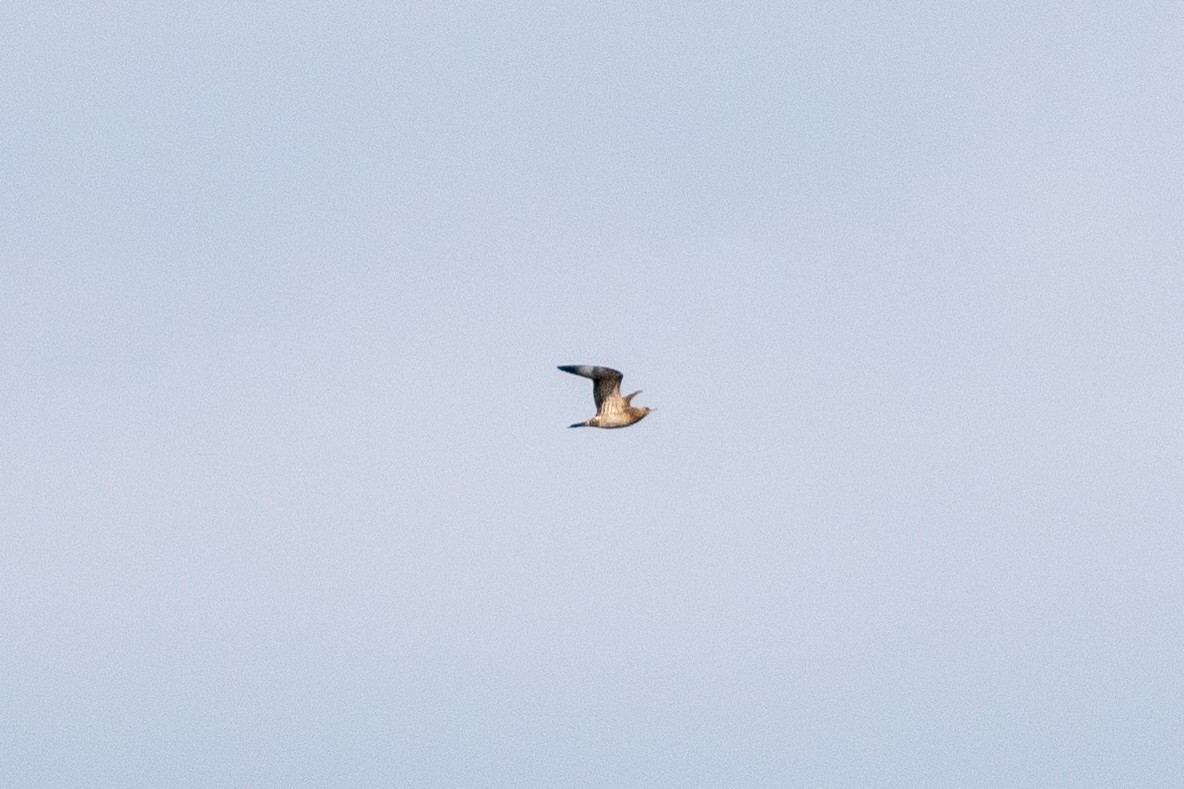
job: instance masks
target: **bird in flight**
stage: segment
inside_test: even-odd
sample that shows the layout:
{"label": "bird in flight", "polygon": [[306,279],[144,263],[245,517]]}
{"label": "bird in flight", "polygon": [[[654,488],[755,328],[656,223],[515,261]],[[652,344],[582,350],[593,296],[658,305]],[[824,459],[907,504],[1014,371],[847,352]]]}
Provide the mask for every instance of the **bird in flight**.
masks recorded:
{"label": "bird in flight", "polygon": [[639,421],[654,409],[646,407],[633,407],[630,402],[641,390],[634,392],[624,397],[620,395],[620,386],[623,375],[618,371],[607,367],[584,365],[566,365],[557,367],[562,371],[592,379],[594,383],[593,393],[598,414],[588,420],[570,425],[571,428],[580,427],[619,428],[631,425]]}

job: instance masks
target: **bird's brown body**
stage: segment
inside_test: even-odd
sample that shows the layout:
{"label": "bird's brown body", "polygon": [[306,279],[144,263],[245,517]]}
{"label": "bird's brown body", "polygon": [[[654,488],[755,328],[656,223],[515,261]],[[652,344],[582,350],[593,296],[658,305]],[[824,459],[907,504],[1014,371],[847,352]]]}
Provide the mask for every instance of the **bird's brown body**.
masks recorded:
{"label": "bird's brown body", "polygon": [[598,410],[595,416],[583,422],[570,425],[570,427],[584,427],[615,428],[626,427],[640,421],[653,409],[646,407],[633,407],[630,402],[640,391],[621,397],[620,386],[623,377],[620,372],[607,367],[584,365],[565,365],[558,368],[563,371],[584,377],[591,378],[594,382],[594,399]]}

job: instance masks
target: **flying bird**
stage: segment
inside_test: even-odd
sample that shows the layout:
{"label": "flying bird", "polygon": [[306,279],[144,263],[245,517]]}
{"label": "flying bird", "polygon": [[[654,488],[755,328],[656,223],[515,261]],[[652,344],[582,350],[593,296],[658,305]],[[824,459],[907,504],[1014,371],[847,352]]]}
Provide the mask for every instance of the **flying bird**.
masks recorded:
{"label": "flying bird", "polygon": [[633,407],[630,402],[641,390],[634,392],[624,397],[620,395],[620,386],[623,375],[618,371],[607,367],[584,365],[566,365],[557,367],[562,371],[592,379],[594,383],[593,393],[598,414],[588,420],[570,425],[571,428],[582,427],[617,428],[626,427],[639,421],[654,409],[646,407]]}

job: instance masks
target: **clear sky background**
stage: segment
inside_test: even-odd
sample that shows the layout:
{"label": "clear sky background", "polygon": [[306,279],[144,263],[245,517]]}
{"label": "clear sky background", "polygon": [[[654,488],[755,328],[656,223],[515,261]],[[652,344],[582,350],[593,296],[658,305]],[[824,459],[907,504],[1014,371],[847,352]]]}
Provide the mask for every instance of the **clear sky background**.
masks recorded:
{"label": "clear sky background", "polygon": [[[1184,16],[1178,2],[834,3],[15,3],[0,11],[0,524],[0,784],[7,786],[1179,786],[1184,784]],[[590,383],[554,369],[573,362],[616,366],[655,414],[626,431],[567,430],[593,413]]]}

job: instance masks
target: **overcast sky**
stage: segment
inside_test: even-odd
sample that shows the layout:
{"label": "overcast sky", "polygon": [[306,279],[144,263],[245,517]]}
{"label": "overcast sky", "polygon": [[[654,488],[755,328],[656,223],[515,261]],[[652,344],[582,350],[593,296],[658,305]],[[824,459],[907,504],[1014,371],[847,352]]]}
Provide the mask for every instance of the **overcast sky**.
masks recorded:
{"label": "overcast sky", "polygon": [[[1184,20],[1179,2],[832,3],[18,3],[0,13],[0,784],[7,786],[935,786],[1178,786],[1184,783]],[[590,383],[555,370],[557,364],[610,364],[656,413],[626,431],[567,430],[594,413]]]}

